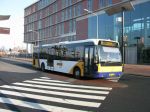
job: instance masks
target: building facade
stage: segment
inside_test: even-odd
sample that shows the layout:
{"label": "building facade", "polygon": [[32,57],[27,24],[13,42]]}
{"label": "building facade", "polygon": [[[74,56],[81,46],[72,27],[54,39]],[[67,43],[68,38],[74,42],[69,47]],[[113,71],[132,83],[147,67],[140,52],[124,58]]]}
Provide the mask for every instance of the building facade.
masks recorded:
{"label": "building facade", "polygon": [[[24,32],[24,42],[29,43],[36,45],[39,44],[39,45],[46,44],[55,43],[63,41],[70,41],[88,39],[94,38],[109,39],[115,40],[121,43],[122,33],[122,25],[120,20],[121,16],[121,12],[110,16],[105,12],[106,9],[117,4],[122,4],[126,2],[131,1],[135,9],[127,12],[125,12],[124,25],[125,45],[125,63],[133,63],[150,64],[150,16],[149,12],[150,8],[150,0],[39,0],[39,1],[31,5],[25,9]],[[84,8],[92,12],[92,14],[84,10]],[[98,28],[97,26],[98,23]]]}
{"label": "building facade", "polygon": [[[0,34],[10,34],[10,28],[2,27],[0,27]],[[0,21],[7,20],[9,20],[10,16],[11,15],[0,15]]]}

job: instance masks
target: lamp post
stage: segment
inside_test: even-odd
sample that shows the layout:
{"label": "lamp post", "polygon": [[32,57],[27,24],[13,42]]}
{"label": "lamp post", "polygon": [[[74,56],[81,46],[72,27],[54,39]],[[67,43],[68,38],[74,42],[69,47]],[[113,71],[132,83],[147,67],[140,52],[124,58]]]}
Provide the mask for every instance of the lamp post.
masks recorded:
{"label": "lamp post", "polygon": [[84,9],[84,11],[85,11],[96,16],[97,20],[97,40],[98,38],[98,30],[99,32],[98,23],[98,15],[96,13],[92,13],[94,12],[87,10],[89,9]]}
{"label": "lamp post", "polygon": [[38,60],[39,58],[40,47],[39,42],[39,32],[33,30],[29,30],[29,32],[33,32],[36,33],[37,37],[38,50]]}
{"label": "lamp post", "polygon": [[122,29],[121,27],[122,31],[122,39],[121,37],[122,45],[122,55],[123,59],[122,60],[123,64],[125,64],[125,48],[124,43],[125,45],[124,38],[124,14],[125,8],[124,7],[120,8],[122,9],[122,18],[121,16],[122,21],[121,19],[122,25]]}

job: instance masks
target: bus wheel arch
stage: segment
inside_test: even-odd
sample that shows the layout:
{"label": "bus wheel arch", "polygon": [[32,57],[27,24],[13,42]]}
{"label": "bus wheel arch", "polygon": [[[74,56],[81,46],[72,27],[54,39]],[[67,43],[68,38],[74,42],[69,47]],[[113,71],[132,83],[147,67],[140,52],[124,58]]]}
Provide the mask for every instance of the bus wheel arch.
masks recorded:
{"label": "bus wheel arch", "polygon": [[73,72],[73,76],[74,74],[75,78],[80,79],[81,77],[81,71],[79,67],[77,65],[75,68],[74,66]]}
{"label": "bus wheel arch", "polygon": [[41,69],[44,73],[45,69],[45,65],[42,61],[41,65]]}

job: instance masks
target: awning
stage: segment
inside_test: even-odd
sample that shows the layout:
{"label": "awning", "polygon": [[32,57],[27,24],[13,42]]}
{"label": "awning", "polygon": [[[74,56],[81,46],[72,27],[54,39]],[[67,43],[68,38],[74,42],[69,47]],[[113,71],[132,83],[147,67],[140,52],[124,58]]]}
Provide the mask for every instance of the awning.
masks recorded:
{"label": "awning", "polygon": [[0,20],[8,20],[10,17],[10,15],[0,15]]}
{"label": "awning", "polygon": [[0,34],[10,34],[10,28],[8,28],[0,27]]}

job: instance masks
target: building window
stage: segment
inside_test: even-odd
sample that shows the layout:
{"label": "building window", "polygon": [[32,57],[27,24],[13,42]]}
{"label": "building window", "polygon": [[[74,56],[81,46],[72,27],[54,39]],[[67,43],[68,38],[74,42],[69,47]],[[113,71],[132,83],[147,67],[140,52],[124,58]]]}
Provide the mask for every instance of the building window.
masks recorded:
{"label": "building window", "polygon": [[72,16],[72,8],[70,6],[69,11],[69,18],[73,17]]}
{"label": "building window", "polygon": [[50,16],[49,19],[49,25],[52,25],[52,16]]}
{"label": "building window", "polygon": [[92,11],[93,7],[93,0],[88,0],[87,5],[88,10]]}
{"label": "building window", "polygon": [[63,24],[62,22],[61,27],[62,34],[64,34],[64,22]]}
{"label": "building window", "polygon": [[65,13],[65,20],[69,19],[68,18],[68,10],[66,8]]}
{"label": "building window", "polygon": [[53,28],[49,27],[49,34],[51,38],[52,36],[52,29]]}
{"label": "building window", "polygon": [[58,18],[56,13],[55,15],[55,23],[59,22],[58,21]]}
{"label": "building window", "polygon": [[71,0],[68,1],[70,6],[72,4],[72,0]]}
{"label": "building window", "polygon": [[59,23],[57,29],[58,27],[58,35],[61,35],[61,25]]}
{"label": "building window", "polygon": [[82,8],[81,3],[79,3],[76,8],[77,8],[77,16],[80,16],[82,12],[81,9]]}
{"label": "building window", "polygon": [[64,0],[66,1],[65,4],[67,7],[69,5],[69,1],[71,0]]}
{"label": "building window", "polygon": [[69,25],[69,32],[72,32],[73,30],[73,22],[74,21],[70,20]]}
{"label": "building window", "polygon": [[99,7],[101,8],[112,4],[112,0],[99,0]]}
{"label": "building window", "polygon": [[56,12],[57,10],[57,4],[55,2],[53,5],[53,12]]}
{"label": "building window", "polygon": [[76,17],[76,4],[73,8],[74,17]]}
{"label": "building window", "polygon": [[39,14],[39,19],[42,19],[42,11],[40,11]]}
{"label": "building window", "polygon": [[65,17],[65,14],[64,9],[61,14],[62,14],[61,19],[62,17],[61,21],[64,21]]}
{"label": "building window", "polygon": [[42,27],[42,23],[40,19],[38,22],[38,29],[41,29]]}
{"label": "building window", "polygon": [[65,0],[62,0],[62,8],[66,7],[65,6]]}
{"label": "building window", "polygon": [[73,32],[76,32],[76,20],[73,20]]}

